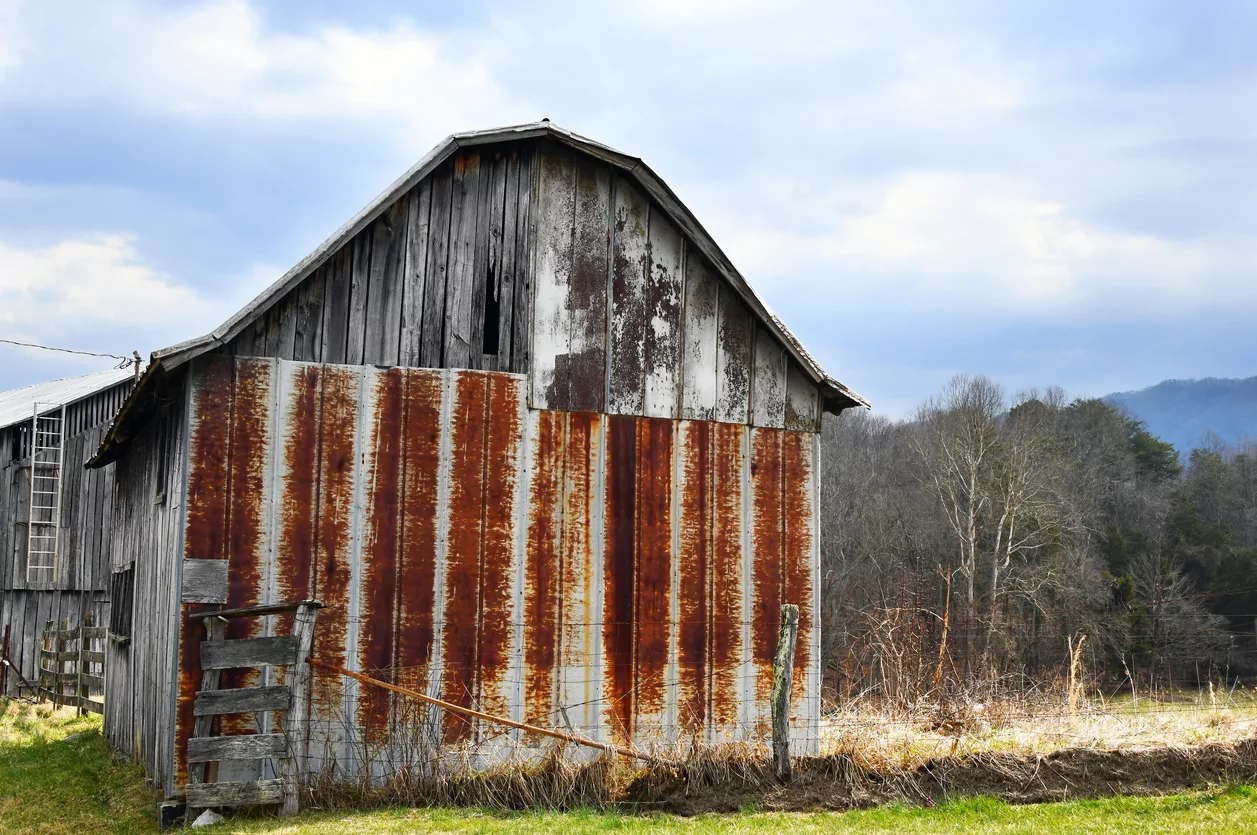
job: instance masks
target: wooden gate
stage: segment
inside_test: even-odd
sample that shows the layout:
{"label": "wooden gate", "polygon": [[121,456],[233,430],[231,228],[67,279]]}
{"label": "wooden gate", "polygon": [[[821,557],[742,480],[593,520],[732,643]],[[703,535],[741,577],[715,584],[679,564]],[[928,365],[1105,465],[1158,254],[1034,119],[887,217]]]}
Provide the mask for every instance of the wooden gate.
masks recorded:
{"label": "wooden gate", "polygon": [[[304,748],[309,676],[309,659],[319,602],[301,602],[194,614],[189,617],[205,620],[206,639],[200,646],[202,685],[194,706],[195,723],[193,736],[188,743],[188,780],[186,795],[189,820],[195,808],[281,804],[284,816],[299,812],[301,786],[306,765]],[[292,635],[231,640],[225,640],[225,627],[229,619],[257,617],[296,612]],[[285,713],[282,733],[213,736],[214,717],[245,713],[265,713],[274,711]],[[279,778],[237,782],[209,782],[214,762],[273,759],[278,765]],[[222,670],[285,666],[284,685],[219,689]]]}
{"label": "wooden gate", "polygon": [[106,627],[95,626],[92,613],[87,612],[81,626],[71,627],[69,619],[63,619],[59,625],[53,621],[48,621],[43,631],[37,692],[39,696],[61,706],[72,706],[80,710],[103,714],[104,672]]}

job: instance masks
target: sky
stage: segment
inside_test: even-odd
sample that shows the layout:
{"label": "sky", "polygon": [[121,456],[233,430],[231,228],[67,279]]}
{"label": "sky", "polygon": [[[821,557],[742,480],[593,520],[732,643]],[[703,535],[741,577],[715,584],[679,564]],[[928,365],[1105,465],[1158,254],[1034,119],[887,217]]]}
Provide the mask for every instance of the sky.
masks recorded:
{"label": "sky", "polygon": [[[1058,384],[1077,397],[1137,389],[1168,378],[1248,377],[1257,367],[1257,5],[1250,2],[775,2],[688,0],[551,3],[203,0],[163,3],[0,0],[0,338],[123,355],[155,350],[210,331],[287,270],[451,132],[547,119],[647,161],[686,203],[751,283],[827,369],[891,417],[905,417],[956,373],[986,373],[1010,392]],[[0,389],[108,367],[112,361],[0,346]]]}

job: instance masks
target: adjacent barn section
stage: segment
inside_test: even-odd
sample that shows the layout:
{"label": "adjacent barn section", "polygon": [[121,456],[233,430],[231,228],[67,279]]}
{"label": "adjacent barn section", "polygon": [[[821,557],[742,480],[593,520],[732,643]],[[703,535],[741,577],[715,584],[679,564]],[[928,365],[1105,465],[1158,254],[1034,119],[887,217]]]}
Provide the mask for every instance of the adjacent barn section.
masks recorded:
{"label": "adjacent barn section", "polygon": [[[794,678],[796,751],[815,748],[819,716],[819,426],[822,413],[867,404],[818,365],[754,292],[675,195],[640,161],[546,123],[452,136],[250,305],[210,334],[158,352],[89,465],[116,467],[114,558],[136,561],[133,640],[110,653],[110,685],[134,696],[105,701],[109,738],[142,758],[169,796],[208,797],[203,779],[244,781],[252,798],[276,797],[280,764],[262,757],[204,768],[205,735],[260,735],[255,752],[296,727],[285,749],[307,772],[383,778],[423,756],[463,750],[478,762],[509,746],[543,753],[548,739],[457,715],[455,706],[636,749],[766,738],[780,606],[800,606],[800,639]],[[291,659],[226,668],[207,631],[221,627],[231,653],[290,644],[300,616],[273,605],[318,600],[309,693],[290,690]],[[411,699],[344,676],[338,668],[417,690],[446,701],[446,709],[415,711]],[[212,617],[262,606],[257,616]]]}
{"label": "adjacent barn section", "polygon": [[110,597],[125,577],[115,577],[108,537],[113,523],[114,467],[86,471],[82,465],[96,453],[109,424],[134,385],[135,371],[124,367],[0,392],[0,642],[8,635],[7,656],[15,667],[10,673],[0,670],[6,696],[19,692],[20,676],[32,683],[38,682],[40,635],[46,624],[67,619],[77,627],[89,612],[97,625],[110,624]]}

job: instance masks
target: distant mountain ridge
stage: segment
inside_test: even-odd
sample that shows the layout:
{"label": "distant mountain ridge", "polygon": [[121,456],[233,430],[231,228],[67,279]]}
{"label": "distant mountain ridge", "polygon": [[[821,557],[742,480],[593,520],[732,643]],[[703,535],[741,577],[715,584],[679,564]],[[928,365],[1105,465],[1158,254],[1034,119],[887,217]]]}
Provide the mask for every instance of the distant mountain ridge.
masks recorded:
{"label": "distant mountain ridge", "polygon": [[1183,458],[1187,458],[1192,449],[1201,446],[1211,431],[1233,446],[1245,438],[1257,440],[1257,376],[1243,379],[1168,380],[1144,389],[1107,395],[1103,400],[1117,406],[1124,406],[1132,415],[1145,422],[1149,431],[1164,440],[1172,443]]}

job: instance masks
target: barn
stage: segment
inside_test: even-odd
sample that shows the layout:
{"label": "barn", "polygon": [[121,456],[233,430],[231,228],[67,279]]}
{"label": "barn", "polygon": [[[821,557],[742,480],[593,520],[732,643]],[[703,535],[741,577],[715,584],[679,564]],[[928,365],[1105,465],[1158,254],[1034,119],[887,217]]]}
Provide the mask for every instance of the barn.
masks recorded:
{"label": "barn", "polygon": [[[255,300],[210,334],[157,352],[88,466],[114,466],[113,561],[133,566],[134,606],[129,642],[112,644],[107,668],[106,731],[115,746],[133,753],[173,798],[189,784],[189,741],[200,732],[206,612],[319,600],[312,652],[323,663],[411,686],[457,705],[636,748],[764,737],[780,604],[801,608],[793,735],[798,751],[816,748],[819,713],[818,551],[819,429],[822,414],[868,404],[824,371],[766,306],[678,197],[642,161],[544,122],[451,136]],[[297,757],[313,771],[385,776],[402,756],[404,697],[365,687],[321,666],[312,673]],[[498,746],[541,746],[540,740],[448,712],[431,719],[437,743],[482,755]],[[292,628],[292,615],[275,611],[225,623],[229,641],[281,636]],[[223,670],[221,687],[262,693],[279,681],[275,667]],[[279,726],[273,715],[247,713],[218,719],[216,734],[269,734]],[[265,778],[272,766],[263,760],[235,765],[237,780]]]}
{"label": "barn", "polygon": [[22,679],[32,685],[39,684],[41,634],[47,623],[69,620],[78,625],[90,618],[102,627],[109,623],[111,585],[114,581],[109,536],[113,505],[113,467],[85,470],[83,464],[94,455],[110,423],[135,383],[134,369],[121,367],[0,392],[0,654],[12,664],[0,666],[0,695],[15,695],[22,691]]}

